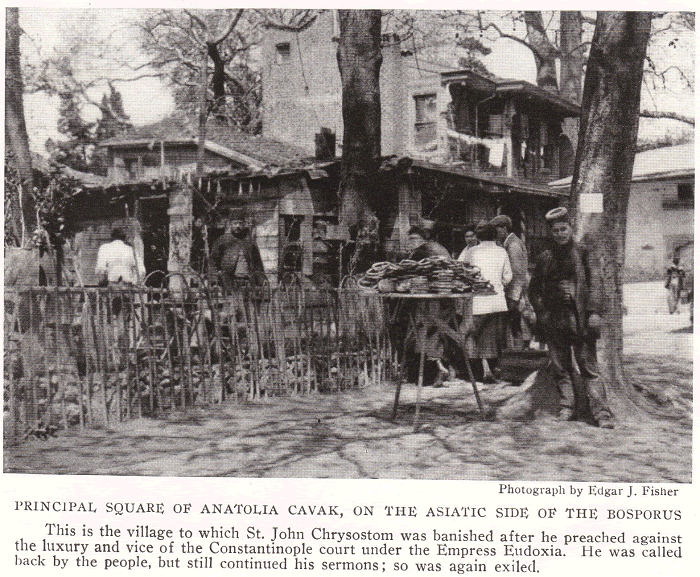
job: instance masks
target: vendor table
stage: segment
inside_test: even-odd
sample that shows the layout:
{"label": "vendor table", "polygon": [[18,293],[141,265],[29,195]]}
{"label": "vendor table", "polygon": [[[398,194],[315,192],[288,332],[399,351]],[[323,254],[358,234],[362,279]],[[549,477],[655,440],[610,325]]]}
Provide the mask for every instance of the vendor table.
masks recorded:
{"label": "vendor table", "polygon": [[[414,433],[418,428],[419,424],[428,328],[434,328],[440,331],[442,335],[449,337],[464,353],[465,363],[480,413],[483,418],[483,407],[469,361],[469,355],[466,346],[474,326],[472,315],[472,293],[453,293],[449,294],[429,293],[416,294],[410,293],[367,293],[367,296],[375,296],[385,301],[391,300],[414,305],[407,308],[409,327],[404,339],[404,351],[401,370],[397,385],[392,414],[393,421],[396,417],[405,368],[408,345],[411,337],[415,337],[416,349],[420,354],[414,423]],[[462,308],[452,307],[452,314],[448,314],[448,318],[442,318],[436,312],[441,301],[457,301],[462,304]],[[463,316],[461,324],[458,330],[454,317],[459,311]]]}

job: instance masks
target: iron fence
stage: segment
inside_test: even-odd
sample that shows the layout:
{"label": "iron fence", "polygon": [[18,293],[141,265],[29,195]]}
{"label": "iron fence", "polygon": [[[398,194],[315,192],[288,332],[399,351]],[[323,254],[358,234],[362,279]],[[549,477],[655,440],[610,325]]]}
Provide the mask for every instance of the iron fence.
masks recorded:
{"label": "iron fence", "polygon": [[159,415],[197,405],[260,399],[264,397],[352,389],[389,378],[397,367],[386,328],[383,304],[352,289],[310,290],[295,286],[275,289],[245,289],[227,295],[218,287],[178,290],[124,287],[90,288],[37,287],[5,290],[4,387],[6,440],[51,434],[60,428],[98,426],[129,419]]}

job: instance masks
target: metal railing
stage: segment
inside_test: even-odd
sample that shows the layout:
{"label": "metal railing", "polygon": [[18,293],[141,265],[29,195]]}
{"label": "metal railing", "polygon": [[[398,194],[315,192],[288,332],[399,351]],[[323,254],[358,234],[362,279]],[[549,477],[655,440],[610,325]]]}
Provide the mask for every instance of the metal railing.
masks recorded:
{"label": "metal railing", "polygon": [[248,289],[225,295],[220,287],[187,289],[176,292],[157,288],[77,288],[37,287],[5,290],[4,389],[6,438],[21,439],[33,434],[41,436],[61,428],[98,426],[129,419],[161,415],[173,410],[228,401],[254,400],[271,396],[337,391],[361,387],[387,378],[397,368],[387,332],[383,304],[352,289],[309,290],[294,286],[274,289]]}

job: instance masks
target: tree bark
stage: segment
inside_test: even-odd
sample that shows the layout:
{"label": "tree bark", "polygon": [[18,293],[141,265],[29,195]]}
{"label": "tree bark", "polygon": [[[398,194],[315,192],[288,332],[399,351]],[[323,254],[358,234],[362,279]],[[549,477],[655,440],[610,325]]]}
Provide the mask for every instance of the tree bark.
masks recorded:
{"label": "tree bark", "polygon": [[535,59],[537,75],[537,86],[554,92],[558,92],[556,65],[556,59],[559,53],[558,49],[550,40],[547,34],[543,20],[542,13],[538,11],[524,11],[524,17],[527,28],[527,44],[533,53]]}
{"label": "tree bark", "polygon": [[7,144],[14,157],[13,161],[19,174],[20,190],[12,193],[10,211],[11,225],[14,229],[17,238],[28,239],[36,226],[36,216],[35,205],[32,194],[34,183],[31,156],[23,106],[23,88],[20,58],[20,43],[19,8],[6,8],[6,71],[5,94],[5,135]]}
{"label": "tree bark", "polygon": [[560,96],[580,104],[583,73],[584,51],[582,45],[582,16],[580,11],[560,11],[560,43],[561,59],[560,82]]}
{"label": "tree bark", "polygon": [[[619,415],[629,415],[637,398],[631,386],[625,384],[623,365],[623,331],[622,274],[624,262],[627,210],[638,130],[640,97],[644,64],[651,26],[651,12],[599,12],[587,66],[583,95],[578,147],[572,185],[572,206],[577,216],[577,238],[588,245],[602,270],[604,293],[602,339],[599,347],[601,372],[605,381],[613,410]],[[580,200],[581,194],[603,193],[603,213],[582,212]]]}
{"label": "tree bark", "polygon": [[200,69],[199,90],[198,123],[198,136],[197,159],[196,168],[197,176],[201,177],[203,175],[205,155],[206,129],[207,117],[207,97],[208,91],[207,78],[208,54],[206,50],[202,52],[202,60]]}
{"label": "tree bark", "polygon": [[[220,54],[218,45],[213,42],[207,42],[207,51],[214,67],[211,80],[211,84],[213,92],[213,98],[212,111],[215,116],[220,117],[220,110],[224,107],[226,94],[225,90],[226,72],[226,63]],[[226,114],[221,114],[224,118]]]}
{"label": "tree bark", "polygon": [[381,151],[381,112],[379,82],[379,73],[382,60],[381,49],[381,10],[339,10],[340,36],[337,55],[342,87],[343,144],[340,187],[341,209],[341,221],[351,227],[373,216],[371,199],[373,194]]}

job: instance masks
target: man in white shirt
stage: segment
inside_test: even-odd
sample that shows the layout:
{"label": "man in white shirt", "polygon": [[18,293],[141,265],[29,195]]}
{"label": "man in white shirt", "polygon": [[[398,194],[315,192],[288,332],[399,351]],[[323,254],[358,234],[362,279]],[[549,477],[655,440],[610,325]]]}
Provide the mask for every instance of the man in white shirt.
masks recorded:
{"label": "man in white shirt", "polygon": [[145,276],[145,267],[133,247],[126,243],[126,235],[123,229],[117,227],[112,230],[111,241],[99,247],[95,271],[100,281],[100,285],[112,286],[116,287],[116,294],[113,293],[107,315],[107,322],[112,328],[112,346],[108,346],[109,354],[115,367],[123,367],[127,361],[126,357],[122,354],[127,342],[131,347],[136,337],[130,332],[131,316],[131,304],[128,296],[121,294],[119,287],[141,284]]}
{"label": "man in white shirt", "polygon": [[108,284],[116,284],[120,283],[133,285],[140,284],[145,275],[145,268],[142,261],[136,253],[133,247],[126,243],[126,235],[122,229],[117,227],[112,230],[110,242],[99,247],[95,269],[95,273],[101,281],[106,280]]}

